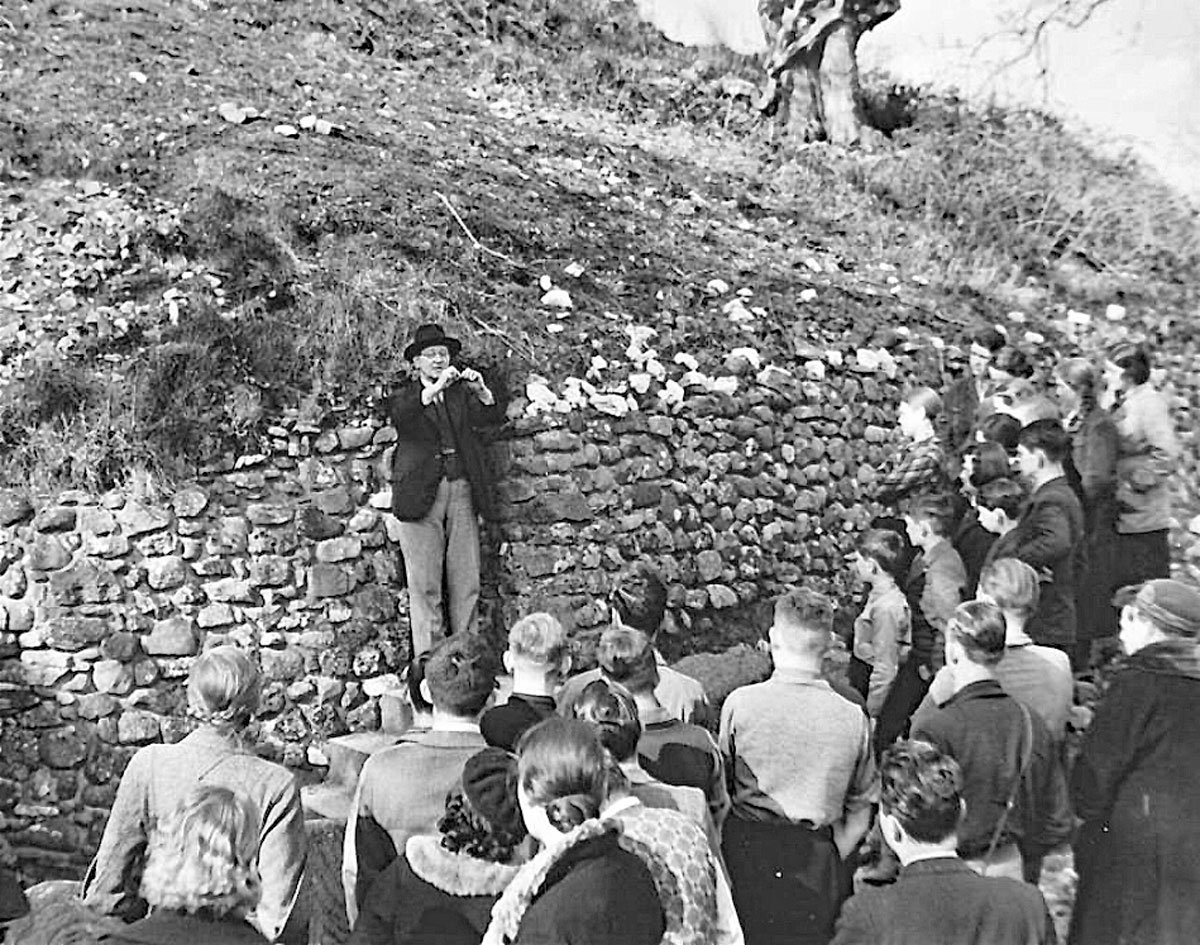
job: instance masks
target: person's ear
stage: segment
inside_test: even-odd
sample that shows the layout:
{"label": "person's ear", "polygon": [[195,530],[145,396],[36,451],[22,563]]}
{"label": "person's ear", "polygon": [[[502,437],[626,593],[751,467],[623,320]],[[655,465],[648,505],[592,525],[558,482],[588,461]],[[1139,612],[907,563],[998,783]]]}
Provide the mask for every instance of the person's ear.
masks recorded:
{"label": "person's ear", "polygon": [[511,675],[513,672],[513,661],[511,651],[505,650],[502,654],[502,664],[506,673]]}
{"label": "person's ear", "polygon": [[429,683],[427,679],[422,679],[418,688],[422,698],[426,703],[431,705],[433,704],[433,700]]}

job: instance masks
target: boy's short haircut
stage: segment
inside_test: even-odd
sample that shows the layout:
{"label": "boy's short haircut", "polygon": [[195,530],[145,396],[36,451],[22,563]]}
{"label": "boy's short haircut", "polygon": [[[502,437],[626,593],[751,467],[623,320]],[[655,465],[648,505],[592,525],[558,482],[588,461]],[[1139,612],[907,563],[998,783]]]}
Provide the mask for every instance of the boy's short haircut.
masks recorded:
{"label": "boy's short haircut", "polygon": [[601,742],[617,762],[628,761],[635,756],[642,730],[636,702],[631,693],[622,685],[602,678],[593,681],[586,686],[575,703],[572,710],[575,718],[596,725]]}
{"label": "boy's short haircut", "polygon": [[955,517],[953,504],[949,496],[939,495],[927,495],[915,499],[907,508],[904,514],[915,521],[928,523],[935,534],[943,538],[948,536],[952,527]]}
{"label": "boy's short haircut", "polygon": [[1009,454],[1015,452],[1021,426],[1020,421],[1015,417],[1006,413],[991,413],[980,422],[979,431],[986,443],[999,444]]}
{"label": "boy's short haircut", "polygon": [[557,618],[546,612],[536,612],[519,619],[511,628],[508,635],[508,648],[513,655],[543,666],[558,666],[569,652],[569,642],[566,632]]}
{"label": "boy's short haircut", "polygon": [[1020,378],[1031,378],[1034,373],[1034,367],[1028,355],[1020,349],[1012,346],[1006,346],[996,357],[996,367],[1013,377]]}
{"label": "boy's short haircut", "polygon": [[610,594],[610,603],[622,623],[641,631],[653,640],[664,619],[667,600],[667,590],[657,572],[650,565],[642,563],[619,581]]}
{"label": "boy's short haircut", "polygon": [[969,344],[978,346],[987,350],[993,355],[1005,346],[1007,342],[1005,336],[999,330],[992,326],[987,326],[974,332],[969,339]]}
{"label": "boy's short haircut", "polygon": [[797,652],[813,651],[822,653],[828,648],[833,629],[834,617],[834,607],[829,597],[807,588],[798,588],[781,595],[775,602],[775,623],[782,630],[787,648]]}
{"label": "boy's short haircut", "polygon": [[877,563],[882,570],[898,581],[903,578],[902,571],[904,552],[904,542],[898,533],[887,529],[869,529],[861,539],[858,550],[860,555]]}
{"label": "boy's short haircut", "polygon": [[478,715],[484,708],[495,686],[496,666],[494,655],[484,641],[477,634],[459,634],[443,640],[431,652],[425,671],[433,705],[437,709],[460,718],[470,718]]}
{"label": "boy's short haircut", "polygon": [[993,599],[1002,610],[1018,614],[1028,619],[1036,612],[1040,598],[1040,587],[1038,575],[1032,566],[1016,558],[1007,557],[996,559],[983,568],[979,581],[979,589]]}
{"label": "boy's short haircut", "polygon": [[1059,421],[1051,419],[1039,419],[1023,427],[1019,435],[1019,444],[1029,450],[1042,452],[1049,462],[1064,463],[1071,451],[1071,437]]}
{"label": "boy's short haircut", "polygon": [[1014,479],[1004,478],[988,482],[979,490],[976,500],[979,506],[986,509],[1004,511],[1010,519],[1015,521],[1019,518],[1021,507],[1027,496],[1027,490]]}
{"label": "boy's short haircut", "polygon": [[[1011,463],[1009,454],[1005,447],[996,442],[986,442],[973,445],[969,453],[974,456],[975,462],[970,478],[970,483],[977,491],[988,483],[999,479],[1008,478],[1011,474]],[[1014,418],[1009,417],[1014,423],[1019,432],[1019,427]],[[1016,440],[1014,435],[1013,447],[1015,451]]]}
{"label": "boy's short haircut", "polygon": [[926,386],[919,386],[908,391],[904,398],[904,402],[923,411],[929,420],[934,420],[942,412],[942,400],[939,394],[931,388]]}
{"label": "boy's short haircut", "polygon": [[962,779],[961,770],[954,758],[927,742],[915,741],[899,741],[884,753],[880,766],[881,788],[880,811],[897,819],[904,831],[914,840],[925,843],[941,843],[956,832],[963,812],[961,792]]}
{"label": "boy's short haircut", "polygon": [[960,643],[970,660],[977,664],[985,666],[996,666],[1004,656],[1006,643],[1006,623],[999,606],[988,601],[975,600],[958,605],[947,624],[947,638]]}
{"label": "boy's short haircut", "polygon": [[659,681],[657,659],[649,639],[642,631],[625,626],[607,628],[601,636],[597,651],[598,663],[605,677],[626,687],[630,692],[637,693],[653,692]]}
{"label": "boy's short haircut", "polygon": [[1114,364],[1122,369],[1124,377],[1135,386],[1145,383],[1149,380],[1151,372],[1151,364],[1149,354],[1144,345],[1128,341],[1123,341],[1112,345],[1106,353],[1106,358]]}

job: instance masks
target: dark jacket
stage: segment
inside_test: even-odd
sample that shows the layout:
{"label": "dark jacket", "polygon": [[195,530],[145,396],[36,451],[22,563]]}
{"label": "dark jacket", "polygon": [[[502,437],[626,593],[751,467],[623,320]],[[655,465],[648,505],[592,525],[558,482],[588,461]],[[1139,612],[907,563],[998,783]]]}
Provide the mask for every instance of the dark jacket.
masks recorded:
{"label": "dark jacket", "polygon": [[844,904],[832,945],[1051,945],[1056,942],[1055,928],[1042,895],[1036,887],[1005,878],[989,878],[978,875],[957,857],[946,857],[915,862],[903,868],[896,883],[885,887],[865,887]]}
{"label": "dark jacket", "polygon": [[1036,643],[1067,648],[1074,643],[1077,623],[1075,597],[1076,582],[1084,549],[1084,518],[1081,503],[1063,476],[1042,484],[1028,499],[1017,526],[993,545],[987,558],[988,562],[1004,557],[1014,557],[1032,566],[1041,576],[1039,608],[1025,630]]}
{"label": "dark jacket", "polygon": [[[992,679],[966,685],[938,710],[914,721],[913,736],[932,742],[960,762],[963,778],[962,795],[966,802],[966,814],[959,830],[959,854],[968,859],[984,856],[1005,808],[1006,802],[1019,771],[1026,730],[1022,708]],[[1037,857],[1068,840],[1072,825],[1066,781],[1056,746],[1042,720],[1032,713],[1033,755],[997,846],[1016,841],[1027,859]]]}
{"label": "dark jacket", "polygon": [[100,939],[101,945],[265,945],[266,940],[244,920],[237,918],[210,919],[170,910],[160,910],[116,932],[108,934]]}
{"label": "dark jacket", "polygon": [[432,506],[444,471],[442,449],[457,449],[465,474],[470,483],[475,512],[485,518],[493,518],[495,505],[492,489],[492,478],[487,465],[484,448],[476,431],[479,426],[500,421],[503,415],[499,405],[484,406],[461,381],[443,391],[444,402],[454,431],[455,444],[443,444],[429,407],[422,404],[420,381],[414,380],[397,390],[386,402],[386,413],[397,434],[392,463],[393,512],[402,522],[422,519]]}
{"label": "dark jacket", "polygon": [[421,834],[408,839],[404,856],[398,857],[372,883],[362,903],[349,945],[478,945],[489,923],[492,906],[516,873],[518,866],[495,863],[442,848],[440,835]]}
{"label": "dark jacket", "polygon": [[958,553],[966,571],[967,579],[963,591],[963,600],[973,599],[984,564],[987,560],[992,547],[997,541],[996,534],[987,530],[980,524],[976,512],[970,508],[960,522],[951,541],[954,548]]}
{"label": "dark jacket", "polygon": [[951,455],[960,455],[971,443],[978,424],[981,406],[975,378],[969,374],[960,377],[946,387],[942,395],[942,417],[943,441]]}
{"label": "dark jacket", "polygon": [[638,857],[620,848],[616,834],[609,833],[583,842],[569,849],[552,867],[538,894],[524,913],[514,945],[658,945],[665,930],[665,919],[652,876]]}
{"label": "dark jacket", "polygon": [[524,732],[544,719],[556,715],[557,709],[554,697],[526,695],[513,693],[505,703],[491,708],[484,712],[480,720],[480,731],[489,746],[498,747],[510,752],[514,751],[516,743]]}
{"label": "dark jacket", "polygon": [[1070,938],[1081,945],[1116,943],[1200,943],[1200,790],[1200,666],[1195,641],[1180,640],[1153,644],[1131,656],[1098,707],[1075,766],[1072,786],[1077,812],[1084,822],[1075,850],[1079,884]]}

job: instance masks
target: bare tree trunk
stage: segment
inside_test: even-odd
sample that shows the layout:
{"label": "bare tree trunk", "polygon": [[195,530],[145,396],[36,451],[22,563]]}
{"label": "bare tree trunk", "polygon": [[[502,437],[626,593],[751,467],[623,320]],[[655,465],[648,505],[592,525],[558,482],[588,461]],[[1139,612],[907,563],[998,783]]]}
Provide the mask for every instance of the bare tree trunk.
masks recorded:
{"label": "bare tree trunk", "polygon": [[823,47],[818,47],[807,54],[791,69],[786,72],[784,78],[784,87],[781,93],[782,107],[778,125],[786,136],[795,141],[817,141],[826,139],[826,133],[820,72]]}
{"label": "bare tree trunk", "polygon": [[859,34],[857,23],[844,19],[830,31],[824,43],[824,56],[820,59],[819,80],[824,129],[830,142],[840,145],[850,145],[873,142],[871,131],[865,124],[861,106],[861,90],[856,55]]}

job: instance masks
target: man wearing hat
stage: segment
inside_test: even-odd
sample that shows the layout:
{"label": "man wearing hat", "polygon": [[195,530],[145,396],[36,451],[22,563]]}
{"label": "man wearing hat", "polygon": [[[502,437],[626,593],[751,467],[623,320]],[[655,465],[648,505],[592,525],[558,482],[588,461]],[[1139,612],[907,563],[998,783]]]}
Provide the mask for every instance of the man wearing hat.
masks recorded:
{"label": "man wearing hat", "polygon": [[1098,707],[1075,766],[1072,787],[1076,813],[1084,821],[1075,845],[1075,863],[1080,882],[1068,941],[1082,945],[1200,942],[1200,790],[1200,653],[1200,591],[1177,580],[1159,579],[1120,591],[1113,603],[1121,609],[1119,638],[1129,658]]}
{"label": "man wearing hat", "polygon": [[478,371],[453,364],[462,344],[434,324],[421,325],[403,354],[415,367],[416,378],[396,391],[387,401],[386,412],[398,435],[392,462],[393,511],[400,523],[400,540],[410,597],[410,618],[414,656],[427,650],[448,631],[453,634],[470,630],[476,622],[480,583],[479,517],[492,517],[491,481],[476,427],[500,419],[494,396]]}

